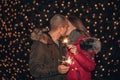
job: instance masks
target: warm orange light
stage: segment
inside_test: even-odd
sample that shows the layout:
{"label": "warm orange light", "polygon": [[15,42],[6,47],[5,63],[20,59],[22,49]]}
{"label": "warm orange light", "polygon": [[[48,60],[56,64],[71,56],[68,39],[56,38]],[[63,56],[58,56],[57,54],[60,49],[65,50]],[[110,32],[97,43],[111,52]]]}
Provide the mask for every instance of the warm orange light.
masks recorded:
{"label": "warm orange light", "polygon": [[68,44],[69,40],[67,37],[65,37],[62,42],[64,44]]}

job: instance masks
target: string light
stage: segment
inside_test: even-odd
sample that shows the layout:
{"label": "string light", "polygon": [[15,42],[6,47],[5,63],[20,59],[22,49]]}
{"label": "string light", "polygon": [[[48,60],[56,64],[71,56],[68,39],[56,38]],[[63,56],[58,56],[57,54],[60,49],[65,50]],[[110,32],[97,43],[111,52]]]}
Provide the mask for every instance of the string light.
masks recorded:
{"label": "string light", "polygon": [[54,14],[59,13],[63,14],[68,17],[70,15],[75,15],[82,19],[84,24],[86,27],[88,32],[90,33],[101,40],[103,46],[101,52],[96,55],[96,68],[94,72],[93,73],[94,77],[93,75],[94,80],[99,80],[96,78],[100,78],[102,80],[106,77],[109,76],[107,77],[113,76],[119,72],[120,72],[120,70],[118,66],[120,66],[120,57],[115,55],[120,55],[119,52],[120,52],[119,47],[120,49],[120,42],[119,35],[120,37],[119,30],[120,30],[119,26],[120,22],[119,21],[120,17],[118,15],[120,14],[118,10],[119,10],[118,4],[120,0],[112,1],[93,1],[93,4],[92,2],[75,0],[68,1],[62,0],[61,1],[57,0],[53,1],[53,2],[41,0],[41,1],[37,0],[29,1],[30,2],[17,0],[12,1],[8,0],[2,0],[0,6],[0,20],[1,24],[0,31],[0,58],[1,56],[0,63],[0,72],[1,76],[0,77],[2,80],[6,80],[10,79],[11,80],[16,80],[20,79],[23,80],[34,80],[34,78],[30,75],[28,61],[29,61],[30,47],[32,43],[30,39],[30,34],[33,30],[34,28],[38,27],[43,28],[47,28],[49,31],[49,20]]}

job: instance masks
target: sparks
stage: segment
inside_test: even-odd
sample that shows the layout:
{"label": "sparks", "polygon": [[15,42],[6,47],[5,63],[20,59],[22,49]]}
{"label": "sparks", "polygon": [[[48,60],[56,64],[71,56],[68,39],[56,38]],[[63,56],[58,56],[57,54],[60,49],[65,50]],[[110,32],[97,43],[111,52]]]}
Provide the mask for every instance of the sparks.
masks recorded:
{"label": "sparks", "polygon": [[69,40],[67,37],[65,37],[62,42],[64,44],[68,44]]}
{"label": "sparks", "polygon": [[72,64],[72,60],[69,56],[68,59],[67,58],[66,63],[71,65]]}

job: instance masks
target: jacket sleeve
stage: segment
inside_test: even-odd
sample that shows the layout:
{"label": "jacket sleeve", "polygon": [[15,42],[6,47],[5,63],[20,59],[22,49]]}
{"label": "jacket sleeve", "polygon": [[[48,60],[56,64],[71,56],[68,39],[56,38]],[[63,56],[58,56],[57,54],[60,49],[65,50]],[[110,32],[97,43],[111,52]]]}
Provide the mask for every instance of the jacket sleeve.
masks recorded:
{"label": "jacket sleeve", "polygon": [[89,71],[93,71],[95,69],[95,65],[96,65],[94,60],[88,58],[86,55],[78,53],[78,54],[74,56],[75,59],[79,64],[81,66],[86,70]]}
{"label": "jacket sleeve", "polygon": [[53,76],[58,74],[57,66],[56,68],[54,67],[50,67],[48,62],[48,64],[45,64],[45,58],[46,60],[45,55],[45,53],[48,51],[44,50],[43,46],[41,46],[41,45],[38,41],[37,43],[33,43],[32,48],[31,46],[31,51],[29,63],[30,72],[32,76],[37,77],[48,77]]}

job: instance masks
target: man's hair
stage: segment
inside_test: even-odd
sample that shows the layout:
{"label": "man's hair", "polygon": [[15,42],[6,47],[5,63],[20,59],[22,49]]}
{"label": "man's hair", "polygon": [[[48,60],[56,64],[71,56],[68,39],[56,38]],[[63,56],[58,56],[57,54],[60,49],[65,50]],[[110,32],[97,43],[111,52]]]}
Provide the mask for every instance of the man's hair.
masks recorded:
{"label": "man's hair", "polygon": [[55,30],[59,28],[57,27],[60,25],[62,25],[63,28],[66,22],[66,20],[65,16],[64,16],[60,14],[57,14],[53,16],[50,20],[50,24],[51,30]]}

